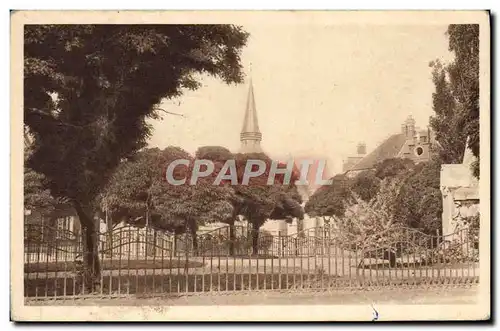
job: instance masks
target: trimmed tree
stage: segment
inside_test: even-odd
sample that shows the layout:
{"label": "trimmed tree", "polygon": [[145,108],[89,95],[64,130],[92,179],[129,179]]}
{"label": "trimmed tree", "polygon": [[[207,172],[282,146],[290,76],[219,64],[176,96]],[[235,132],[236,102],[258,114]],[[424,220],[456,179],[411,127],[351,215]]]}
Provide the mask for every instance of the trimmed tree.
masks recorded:
{"label": "trimmed tree", "polygon": [[[272,161],[268,156],[263,153],[257,153],[255,154],[236,154],[235,159],[238,181],[238,185],[232,186],[234,193],[233,205],[235,209],[235,214],[244,216],[252,226],[252,251],[254,255],[258,254],[259,228],[269,219],[283,219],[288,222],[292,222],[293,218],[297,218],[301,219],[305,216],[301,205],[301,198],[294,183],[299,178],[297,173],[292,172],[289,184],[285,182],[285,178],[283,174],[276,175],[271,185],[267,185]],[[261,175],[250,178],[247,184],[243,183],[243,178],[248,160],[263,160],[266,166],[265,170]],[[251,167],[253,171],[257,170],[256,167]]]}
{"label": "trimmed tree", "polygon": [[312,217],[323,217],[326,222],[329,222],[333,218],[337,218],[343,216],[345,212],[345,206],[344,202],[348,195],[348,191],[351,179],[341,174],[333,177],[333,181],[331,185],[322,186],[314,192],[314,193],[305,205],[305,212]]}
{"label": "trimmed tree", "polygon": [[[177,181],[184,181],[183,183],[175,185],[164,178],[156,183],[153,189],[153,202],[154,210],[160,215],[162,220],[179,220],[185,225],[186,231],[190,232],[195,256],[199,250],[197,238],[197,232],[199,225],[209,222],[225,222],[232,217],[233,211],[230,201],[233,193],[230,187],[223,183],[214,186],[216,175],[213,171],[207,176],[199,177],[195,183],[191,183],[195,165],[194,163],[195,159],[185,151],[177,147],[168,147],[162,152],[165,159],[163,169],[167,169],[170,164],[175,161],[181,159],[190,161],[188,165],[178,165],[173,169],[172,178]],[[208,170],[202,168],[200,171]]]}

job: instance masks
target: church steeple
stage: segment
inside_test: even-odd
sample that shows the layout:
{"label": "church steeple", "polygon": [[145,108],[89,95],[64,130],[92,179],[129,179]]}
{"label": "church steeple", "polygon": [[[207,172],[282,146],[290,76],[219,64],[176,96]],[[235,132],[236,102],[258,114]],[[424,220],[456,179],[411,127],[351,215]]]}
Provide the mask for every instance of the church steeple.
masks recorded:
{"label": "church steeple", "polygon": [[249,89],[245,113],[242,130],[240,134],[241,148],[241,153],[258,153],[262,152],[260,142],[262,139],[262,134],[260,133],[255,103],[252,80],[250,79]]}

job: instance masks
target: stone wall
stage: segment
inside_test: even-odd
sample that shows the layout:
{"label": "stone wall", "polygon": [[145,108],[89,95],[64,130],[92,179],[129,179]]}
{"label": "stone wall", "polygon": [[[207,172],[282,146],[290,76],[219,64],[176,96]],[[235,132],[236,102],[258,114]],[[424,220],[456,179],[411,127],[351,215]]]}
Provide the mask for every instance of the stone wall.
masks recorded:
{"label": "stone wall", "polygon": [[454,233],[460,228],[460,221],[467,217],[476,216],[479,212],[479,182],[472,174],[471,165],[475,160],[468,148],[464,154],[464,160],[462,164],[443,164],[441,169],[440,184],[443,200],[442,227],[442,235],[449,235]]}

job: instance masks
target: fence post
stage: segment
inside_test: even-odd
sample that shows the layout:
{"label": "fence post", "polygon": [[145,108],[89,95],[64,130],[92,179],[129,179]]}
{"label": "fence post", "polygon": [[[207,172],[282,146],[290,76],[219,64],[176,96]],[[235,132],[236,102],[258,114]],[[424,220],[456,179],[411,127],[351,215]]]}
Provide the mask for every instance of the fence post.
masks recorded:
{"label": "fence post", "polygon": [[281,257],[282,255],[282,244],[281,235],[281,231],[278,231],[278,257]]}
{"label": "fence post", "polygon": [[294,238],[295,254],[297,256],[299,255],[298,246],[298,238]]}
{"label": "fence post", "polygon": [[[438,281],[440,281],[439,279],[441,275],[441,269],[443,266],[442,262],[441,262],[445,257],[445,250],[446,244],[444,241],[444,236],[443,239],[442,244],[441,246],[439,234],[439,229],[436,229],[436,242],[438,263],[437,269],[438,273]],[[440,247],[439,249],[440,245],[442,249],[442,256],[440,256]]]}

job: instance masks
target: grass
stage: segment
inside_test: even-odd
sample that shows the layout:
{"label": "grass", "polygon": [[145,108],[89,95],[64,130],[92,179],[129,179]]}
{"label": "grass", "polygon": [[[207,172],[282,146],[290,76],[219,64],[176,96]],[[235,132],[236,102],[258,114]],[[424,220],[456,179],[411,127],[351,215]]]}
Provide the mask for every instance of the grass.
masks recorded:
{"label": "grass", "polygon": [[[123,269],[121,270],[129,269],[133,270],[140,269],[169,269],[186,268],[186,260],[181,259],[177,260],[163,260],[159,259],[155,260],[150,259],[146,260],[131,260],[123,259],[121,260],[105,260],[101,261],[102,270],[116,270]],[[72,261],[67,262],[50,262],[46,263],[44,262],[24,263],[24,273],[34,273],[38,272],[42,273],[49,272],[55,272],[76,271],[78,266]],[[192,268],[203,267],[203,263],[201,262],[187,260],[187,268]]]}

